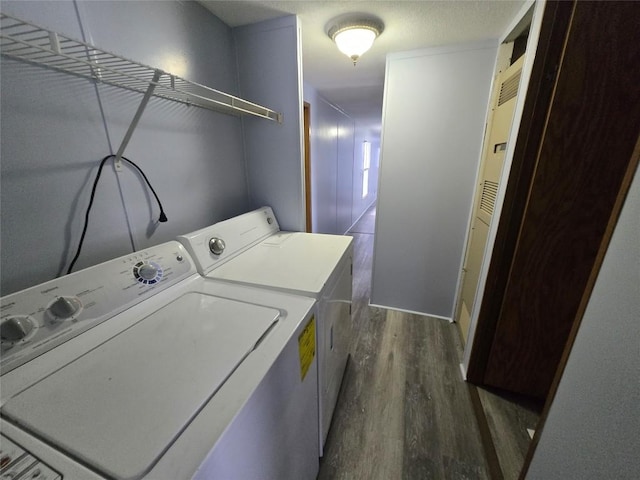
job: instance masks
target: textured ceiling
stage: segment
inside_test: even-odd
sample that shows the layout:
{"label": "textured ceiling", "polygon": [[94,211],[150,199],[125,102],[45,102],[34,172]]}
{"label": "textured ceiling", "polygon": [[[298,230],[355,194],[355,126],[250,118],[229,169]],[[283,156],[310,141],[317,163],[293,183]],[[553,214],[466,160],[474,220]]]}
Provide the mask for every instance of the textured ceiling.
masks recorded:
{"label": "textured ceiling", "polygon": [[[381,115],[386,54],[420,48],[461,43],[500,37],[524,4],[525,0],[437,1],[318,1],[310,0],[288,1],[236,1],[200,0],[202,4],[229,26],[240,26],[290,14],[298,15],[302,28],[302,41],[304,81],[317,89],[323,96],[346,112],[358,122],[379,126]],[[338,51],[335,45],[326,34],[334,18],[354,12],[362,12],[376,16],[384,22],[385,28],[370,50],[363,55],[355,67],[347,57]]]}

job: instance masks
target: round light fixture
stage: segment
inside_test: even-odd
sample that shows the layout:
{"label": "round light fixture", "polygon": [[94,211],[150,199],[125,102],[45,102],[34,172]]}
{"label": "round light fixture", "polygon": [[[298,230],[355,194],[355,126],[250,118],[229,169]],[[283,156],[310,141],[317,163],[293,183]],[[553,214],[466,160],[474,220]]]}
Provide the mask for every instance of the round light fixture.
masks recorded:
{"label": "round light fixture", "polygon": [[352,21],[337,24],[331,27],[328,32],[329,37],[335,42],[339,50],[349,57],[353,62],[354,66],[361,55],[370,49],[375,39],[382,33],[384,26],[381,22],[369,19],[364,19],[360,20]]}

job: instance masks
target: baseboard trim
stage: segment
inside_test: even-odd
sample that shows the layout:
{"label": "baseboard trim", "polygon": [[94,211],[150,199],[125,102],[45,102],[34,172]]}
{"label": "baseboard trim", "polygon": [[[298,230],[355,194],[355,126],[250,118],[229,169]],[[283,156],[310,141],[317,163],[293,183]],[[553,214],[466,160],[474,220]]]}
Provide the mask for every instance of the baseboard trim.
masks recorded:
{"label": "baseboard trim", "polygon": [[374,199],[371,203],[371,204],[366,207],[360,215],[344,233],[344,235],[348,234],[354,227],[365,215],[376,203],[376,199]]}
{"label": "baseboard trim", "polygon": [[467,374],[466,369],[463,363],[460,363],[459,366],[461,373],[462,378],[465,382],[467,379]]}
{"label": "baseboard trim", "polygon": [[453,321],[451,317],[446,317],[427,313],[423,312],[414,311],[400,308],[370,303],[369,304],[370,307],[380,308],[389,310],[393,310],[405,313],[417,315],[424,316],[447,321],[452,323]]}

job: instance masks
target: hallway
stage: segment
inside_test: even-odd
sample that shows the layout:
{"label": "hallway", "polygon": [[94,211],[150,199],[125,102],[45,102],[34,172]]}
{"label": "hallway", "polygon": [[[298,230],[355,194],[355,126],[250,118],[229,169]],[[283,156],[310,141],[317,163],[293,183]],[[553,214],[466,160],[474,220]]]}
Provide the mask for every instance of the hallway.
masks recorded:
{"label": "hallway", "polygon": [[351,347],[352,355],[348,364],[325,449],[318,478],[322,480],[339,479],[362,480],[415,479],[488,479],[490,475],[467,385],[462,379],[459,368],[462,352],[462,347],[456,325],[443,320],[367,306],[369,301],[375,213],[375,207],[368,211],[349,233],[354,239],[353,321],[354,329]]}

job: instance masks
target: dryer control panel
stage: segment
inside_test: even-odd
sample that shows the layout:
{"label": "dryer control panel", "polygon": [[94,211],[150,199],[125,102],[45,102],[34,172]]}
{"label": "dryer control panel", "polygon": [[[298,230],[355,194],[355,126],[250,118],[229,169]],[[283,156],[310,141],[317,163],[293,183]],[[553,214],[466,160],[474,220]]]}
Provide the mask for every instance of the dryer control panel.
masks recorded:
{"label": "dryer control panel", "polygon": [[40,480],[60,480],[64,477],[57,472],[3,435],[0,438],[0,478],[5,479],[12,479],[14,478]]}
{"label": "dryer control panel", "polygon": [[1,373],[4,374],[13,369],[108,319],[143,300],[152,296],[196,273],[195,269],[183,246],[174,241],[130,254],[4,297],[0,304],[0,346],[2,355],[0,365]]}

